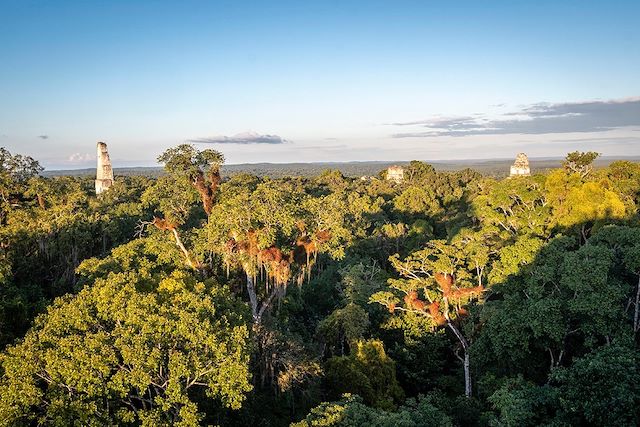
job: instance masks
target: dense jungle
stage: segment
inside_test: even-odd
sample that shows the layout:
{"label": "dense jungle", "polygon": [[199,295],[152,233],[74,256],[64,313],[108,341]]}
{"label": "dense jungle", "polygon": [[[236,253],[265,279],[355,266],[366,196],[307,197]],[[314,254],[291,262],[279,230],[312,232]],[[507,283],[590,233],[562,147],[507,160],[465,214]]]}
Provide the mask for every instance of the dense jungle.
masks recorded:
{"label": "dense jungle", "polygon": [[526,177],[497,179],[471,170],[437,171],[427,163],[412,160],[405,168],[402,182],[387,181],[384,169],[376,177],[350,178],[330,169],[312,177],[293,176],[274,179],[241,173],[222,179],[223,153],[182,144],[158,156],[166,172],[159,177],[117,176],[112,188],[96,197],[91,177],[44,177],[38,160],[0,148],[0,425],[287,426],[631,426],[640,424],[640,223],[640,164],[622,161],[595,168],[596,152],[570,152],[560,168]]}

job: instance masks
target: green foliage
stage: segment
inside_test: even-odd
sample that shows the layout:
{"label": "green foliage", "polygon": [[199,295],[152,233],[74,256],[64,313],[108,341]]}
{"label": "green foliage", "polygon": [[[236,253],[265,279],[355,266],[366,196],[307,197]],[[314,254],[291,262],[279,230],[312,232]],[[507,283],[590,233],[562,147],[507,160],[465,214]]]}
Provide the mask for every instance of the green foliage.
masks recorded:
{"label": "green foliage", "polygon": [[564,425],[556,417],[559,402],[557,390],[549,385],[539,386],[533,383],[525,381],[521,376],[513,379],[507,379],[501,387],[488,399],[492,406],[498,413],[491,421],[491,426],[528,426],[532,427],[544,425]]}
{"label": "green foliage", "polygon": [[335,356],[327,361],[326,374],[326,382],[332,394],[353,393],[362,396],[366,404],[383,409],[391,409],[405,396],[396,379],[395,362],[386,355],[382,341],[376,340],[362,340],[351,343],[351,354],[347,356]]}
{"label": "green foliage", "polygon": [[339,270],[341,278],[340,286],[341,294],[346,302],[366,306],[371,295],[380,289],[383,285],[382,271],[376,261],[370,261],[366,263],[362,262],[346,266]]}
{"label": "green foliage", "polygon": [[638,350],[615,344],[602,347],[574,361],[570,367],[560,367],[551,372],[548,383],[539,386],[520,377],[506,380],[488,399],[498,413],[492,420],[491,425],[498,426],[581,425],[611,425],[632,426],[638,424],[640,412],[637,408],[640,397],[640,373],[638,369]]}
{"label": "green foliage", "polygon": [[631,200],[631,206],[634,207],[638,204],[638,199],[640,188],[640,164],[627,161],[615,161],[608,168],[603,171],[608,181],[612,183],[619,193],[626,198]]}
{"label": "green foliage", "polygon": [[551,208],[547,202],[547,196],[544,190],[544,177],[533,176],[499,181],[488,180],[482,183],[482,191],[473,201],[474,214],[481,221],[483,229],[501,239],[505,240],[513,236],[528,234],[540,236],[546,236],[550,221],[549,214]]}
{"label": "green foliage", "polygon": [[559,220],[559,225],[568,225],[582,222],[606,219],[608,220],[622,218],[626,215],[624,204],[616,193],[605,188],[601,183],[589,182],[569,192],[566,203],[570,206],[566,215]]}
{"label": "green foliage", "polygon": [[640,400],[640,354],[636,349],[632,349],[619,345],[609,345],[596,350],[578,359],[569,368],[560,368],[552,372],[551,379],[558,389],[560,406],[566,417],[573,424],[636,426],[640,421],[640,412],[639,408]]}
{"label": "green foliage", "polygon": [[343,355],[347,346],[352,342],[362,338],[369,327],[369,317],[367,312],[361,307],[353,303],[349,303],[343,308],[337,309],[318,324],[317,332],[327,346],[331,354],[338,354]]}
{"label": "green foliage", "polygon": [[291,425],[293,427],[356,427],[364,426],[381,427],[395,426],[400,427],[437,427],[445,427],[453,425],[450,418],[442,411],[433,405],[430,400],[421,396],[417,399],[410,399],[395,412],[372,408],[365,405],[359,396],[345,394],[340,401],[323,403],[312,410],[305,420]]}
{"label": "green foliage", "polygon": [[[207,282],[200,282],[185,272],[176,271],[170,274],[161,274],[149,265],[151,258],[143,256],[133,264],[121,265],[122,260],[133,254],[118,250],[111,259],[101,262],[86,262],[81,270],[90,274],[93,282],[78,294],[57,299],[44,316],[40,316],[22,341],[8,348],[0,360],[3,376],[0,382],[0,419],[3,423],[32,422],[60,425],[72,423],[99,424],[136,422],[145,425],[195,425],[200,417],[197,404],[189,397],[193,389],[203,388],[209,397],[230,408],[239,408],[246,392],[250,390],[248,367],[246,313],[222,286]],[[105,267],[110,264],[119,265],[114,272]]]}
{"label": "green foliage", "polygon": [[440,206],[434,191],[431,188],[423,186],[410,186],[403,190],[403,192],[394,199],[394,205],[396,210],[402,213],[411,214],[420,214],[429,217],[440,213]]}
{"label": "green foliage", "polygon": [[344,190],[348,185],[348,181],[343,174],[339,170],[335,169],[327,169],[320,174],[315,180],[319,185],[326,186],[330,191],[334,192]]}
{"label": "green foliage", "polygon": [[[478,285],[482,285],[483,269],[487,261],[483,246],[474,244],[473,240],[462,239],[450,244],[443,240],[432,240],[421,250],[415,252],[403,260],[396,256],[390,257],[390,262],[401,278],[397,279],[389,279],[389,287],[393,290],[379,292],[371,296],[371,302],[379,303],[387,307],[392,311],[399,307],[400,301],[398,295],[410,296],[414,292],[419,298],[423,298],[430,303],[437,303],[439,307],[436,311],[444,316],[445,320],[455,319],[459,313],[459,308],[470,300],[482,293],[482,289],[476,289]],[[407,305],[406,300],[402,310],[403,315],[423,315],[430,323],[432,327],[442,326],[441,319],[425,307],[419,308]],[[442,288],[435,278],[436,274],[446,274],[453,278],[449,289]],[[469,292],[463,291],[469,288]]]}
{"label": "green foliage", "polygon": [[167,172],[185,177],[190,180],[194,180],[198,174],[206,172],[211,169],[217,169],[224,161],[224,155],[216,150],[208,149],[200,151],[191,145],[187,144],[182,144],[176,147],[168,149],[158,157],[158,162],[163,163]]}
{"label": "green foliage", "polygon": [[562,164],[565,169],[573,173],[577,173],[583,178],[587,175],[592,171],[592,163],[601,155],[596,152],[582,152],[576,151],[568,154]]}
{"label": "green foliage", "polygon": [[31,320],[55,297],[78,289],[78,277],[75,270],[83,259],[98,255],[104,255],[113,247],[128,241],[134,236],[137,222],[145,214],[139,199],[144,187],[149,181],[145,178],[118,179],[113,187],[98,199],[93,194],[93,181],[77,178],[60,177],[51,179],[31,178],[25,183],[19,198],[15,200],[0,229],[0,256],[10,273],[5,286],[0,287],[0,296],[4,301],[2,310],[5,314],[0,321],[4,325],[0,334],[0,346],[23,334]]}
{"label": "green foliage", "polygon": [[[534,262],[518,275],[510,278],[505,285],[498,287],[502,299],[489,302],[482,315],[486,320],[479,338],[478,357],[493,356],[495,360],[486,364],[529,376],[534,372],[546,373],[550,368],[566,362],[566,358],[584,351],[617,336],[628,336],[632,331],[625,311],[625,302],[631,298],[632,288],[618,274],[622,266],[620,256],[606,243],[608,234],[617,232],[614,227],[603,229],[591,238],[586,246],[577,246],[575,240],[568,238],[557,238],[541,250]],[[636,247],[629,247],[628,252],[634,254],[634,258],[628,258],[633,264],[637,251]],[[531,365],[543,364],[546,358],[547,369],[541,366],[531,371]],[[624,247],[617,247],[617,251],[625,251]]]}
{"label": "green foliage", "polygon": [[413,160],[407,165],[404,170],[404,179],[408,182],[412,184],[425,184],[436,175],[435,170],[432,165],[422,162]]}
{"label": "green foliage", "polygon": [[511,245],[505,246],[498,250],[496,261],[493,263],[489,277],[489,283],[493,284],[497,284],[506,282],[509,276],[517,274],[527,265],[534,261],[536,256],[545,243],[539,238],[525,235],[517,238],[515,242]]}
{"label": "green foliage", "polygon": [[[170,176],[164,176],[157,179],[153,184],[148,186],[140,199],[144,207],[153,211],[157,216],[165,219],[171,223],[177,225],[182,225],[188,222],[190,218],[197,217],[198,213],[201,212],[197,205],[198,197],[198,193],[188,181],[184,180],[177,180]],[[111,193],[111,190],[105,194]]]}
{"label": "green foliage", "polygon": [[425,329],[417,330],[414,334],[409,325],[404,325],[405,339],[396,342],[394,347],[389,347],[388,353],[396,362],[397,377],[400,384],[407,394],[413,396],[430,392],[437,389],[448,392],[455,392],[459,386],[458,372],[452,369],[448,360],[450,356],[449,341],[443,330],[435,334],[426,332]]}
{"label": "green foliage", "polygon": [[16,199],[20,197],[20,193],[25,190],[25,186],[30,178],[37,176],[43,169],[37,161],[31,157],[18,154],[13,155],[3,147],[0,147],[0,225],[3,225],[7,211],[13,209]]}

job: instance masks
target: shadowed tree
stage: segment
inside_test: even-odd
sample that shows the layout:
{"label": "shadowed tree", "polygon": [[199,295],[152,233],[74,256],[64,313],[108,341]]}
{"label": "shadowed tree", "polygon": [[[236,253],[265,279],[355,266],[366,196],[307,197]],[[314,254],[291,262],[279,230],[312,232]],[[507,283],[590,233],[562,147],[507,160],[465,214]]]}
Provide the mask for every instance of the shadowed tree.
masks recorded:
{"label": "shadowed tree", "polygon": [[366,403],[375,407],[386,409],[393,409],[396,403],[403,399],[404,394],[396,379],[396,370],[395,363],[386,353],[382,342],[378,340],[360,340],[352,342],[351,353],[347,356],[334,356],[327,361],[326,374],[326,381],[329,385],[332,393],[339,395],[349,392],[362,396]]}

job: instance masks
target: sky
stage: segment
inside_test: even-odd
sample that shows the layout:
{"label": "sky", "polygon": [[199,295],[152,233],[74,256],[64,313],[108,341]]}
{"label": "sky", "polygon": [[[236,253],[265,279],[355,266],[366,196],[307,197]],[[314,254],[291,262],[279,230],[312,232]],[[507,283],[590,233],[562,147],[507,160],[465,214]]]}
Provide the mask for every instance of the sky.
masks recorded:
{"label": "sky", "polygon": [[0,0],[0,147],[38,159],[47,169],[94,167],[96,141],[106,141],[115,167],[156,165],[156,157],[171,146],[187,143],[224,152],[227,163],[428,160],[510,158],[523,151],[531,157],[561,156],[573,150],[595,150],[607,156],[640,155],[640,2],[636,1],[267,1],[61,1]]}

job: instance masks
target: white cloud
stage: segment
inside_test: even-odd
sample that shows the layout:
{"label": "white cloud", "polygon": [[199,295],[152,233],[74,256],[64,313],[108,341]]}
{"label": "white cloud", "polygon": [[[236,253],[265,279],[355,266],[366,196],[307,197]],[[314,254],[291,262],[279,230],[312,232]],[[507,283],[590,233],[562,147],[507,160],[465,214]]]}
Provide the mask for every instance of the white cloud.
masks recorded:
{"label": "white cloud", "polygon": [[277,135],[259,134],[255,132],[245,132],[230,136],[217,136],[189,139],[188,142],[197,143],[222,144],[240,144],[244,145],[249,144],[282,144],[287,142],[285,139]]}
{"label": "white cloud", "polygon": [[95,156],[92,155],[88,153],[73,153],[67,158],[67,162],[76,164],[81,163],[87,163],[95,160]]}

